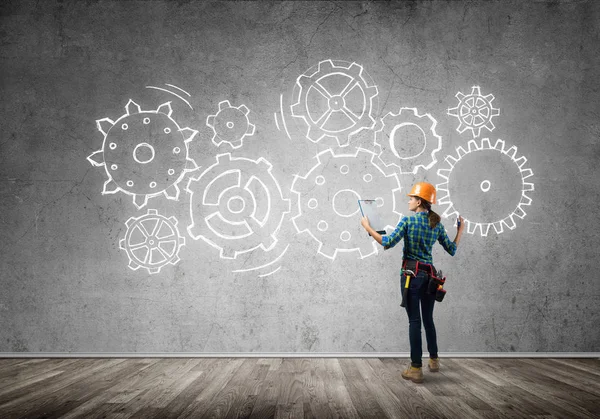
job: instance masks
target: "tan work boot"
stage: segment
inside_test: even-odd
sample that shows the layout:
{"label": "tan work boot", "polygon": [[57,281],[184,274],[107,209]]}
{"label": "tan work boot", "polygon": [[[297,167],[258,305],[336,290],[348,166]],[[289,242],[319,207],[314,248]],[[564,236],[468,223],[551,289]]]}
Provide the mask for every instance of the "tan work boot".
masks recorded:
{"label": "tan work boot", "polygon": [[438,372],[439,370],[439,358],[430,358],[428,363],[429,371],[434,372]]}
{"label": "tan work boot", "polygon": [[401,373],[402,377],[407,380],[411,380],[416,383],[422,383],[423,381],[423,375],[422,368],[418,368],[414,367],[411,365],[409,365],[406,370]]}

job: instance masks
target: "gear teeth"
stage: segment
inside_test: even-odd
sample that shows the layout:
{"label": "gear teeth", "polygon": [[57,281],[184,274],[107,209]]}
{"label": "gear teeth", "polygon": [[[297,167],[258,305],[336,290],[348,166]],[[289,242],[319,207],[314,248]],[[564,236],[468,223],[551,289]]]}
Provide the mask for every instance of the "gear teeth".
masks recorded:
{"label": "gear teeth", "polygon": [[505,143],[503,140],[499,139],[498,139],[493,147],[495,149],[504,153],[505,153]]}
{"label": "gear teeth", "polygon": [[104,118],[96,120],[97,129],[106,137],[110,129],[114,126],[115,122],[112,119],[108,118]]}
{"label": "gear teeth", "polygon": [[247,106],[246,106],[242,104],[238,108],[245,116],[249,116],[248,115],[250,111]]}
{"label": "gear teeth", "polygon": [[362,75],[363,67],[354,62],[349,66],[348,71],[348,72],[356,77],[362,77]]}
{"label": "gear teeth", "polygon": [[137,113],[141,113],[142,112],[140,106],[135,102],[131,99],[130,98],[125,107],[127,116]]}
{"label": "gear teeth", "polygon": [[175,184],[173,184],[166,189],[164,190],[164,194],[167,199],[174,200],[178,200],[180,192],[180,191],[179,187]]}
{"label": "gear teeth", "polygon": [[458,160],[462,159],[467,153],[467,152],[462,146],[458,146],[456,149],[457,154],[458,158]]}
{"label": "gear teeth", "polygon": [[301,214],[291,219],[298,233],[301,233],[306,232],[310,233],[310,229],[311,225],[310,224],[307,220],[305,214]]}
{"label": "gear teeth", "polygon": [[[125,239],[121,239],[119,242],[119,247],[121,250],[125,250],[126,249],[125,244]],[[131,219],[126,222],[127,227],[131,226],[127,223],[130,223]]]}
{"label": "gear teeth", "polygon": [[496,233],[496,234],[500,234],[504,232],[503,225],[504,224],[500,221],[492,223],[492,225]]}
{"label": "gear teeth", "polygon": [[167,219],[175,226],[177,226],[178,222],[178,220],[173,216],[172,216]]}
{"label": "gear teeth", "polygon": [[458,159],[451,155],[448,155],[445,159],[445,160],[449,165],[452,169],[458,161]]}
{"label": "gear teeth", "polygon": [[[521,173],[522,179],[526,179],[532,176],[533,176],[533,172],[531,169],[527,168],[525,169],[521,168]],[[533,190],[532,188],[531,190]]]}
{"label": "gear teeth", "polygon": [[198,133],[198,131],[187,127],[186,127],[179,130],[182,134],[184,138],[184,142],[187,144],[187,143],[191,142]]}
{"label": "gear teeth", "polygon": [[471,95],[481,96],[480,90],[480,86],[473,86],[472,89]]}
{"label": "gear teeth", "polygon": [[493,147],[491,145],[489,138],[483,138],[481,141],[481,149],[492,149]]}
{"label": "gear teeth", "polygon": [[322,72],[327,71],[325,72],[331,71],[334,69],[334,65],[332,61],[333,60],[325,60],[318,63],[318,72]]}
{"label": "gear teeth", "polygon": [[138,194],[134,194],[133,197],[133,202],[135,206],[139,209],[143,208],[147,203],[148,199],[147,195]]}
{"label": "gear teeth", "polygon": [[255,131],[255,125],[250,123],[248,124],[248,128],[245,134],[248,136],[254,135]]}
{"label": "gear teeth", "polygon": [[231,155],[230,153],[225,153],[217,155],[216,160],[217,160],[217,164],[222,165],[226,165],[230,164],[232,160]]}
{"label": "gear teeth", "polygon": [[494,100],[495,98],[495,96],[491,93],[483,97],[487,102],[490,102]]}
{"label": "gear teeth", "polygon": [[219,102],[218,107],[219,111],[221,111],[227,108],[231,108],[232,107],[229,101],[228,100],[224,100],[224,101]]}
{"label": "gear teeth", "polygon": [[186,160],[186,166],[185,171],[188,172],[193,172],[199,169],[201,167],[199,166],[198,166],[195,160],[189,157],[187,157]]}
{"label": "gear teeth", "polygon": [[525,211],[523,210],[522,205],[521,203],[514,211],[512,215],[517,217],[520,219],[522,219],[527,215]]}
{"label": "gear teeth", "polygon": [[469,153],[480,150],[480,148],[476,141],[474,140],[470,140],[468,143],[468,153]]}
{"label": "gear teeth", "polygon": [[87,157],[87,159],[92,165],[97,167],[104,166],[105,166],[104,158],[103,149],[99,149],[101,150],[96,151]]}
{"label": "gear teeth", "polygon": [[146,216],[147,215],[158,215],[158,210],[154,209],[149,209],[148,208]]}
{"label": "gear teeth", "polygon": [[215,128],[215,115],[210,115],[207,117],[206,124],[207,126],[213,129]]}
{"label": "gear teeth", "polygon": [[102,193],[103,195],[108,194],[113,194],[117,192],[121,189],[117,184],[112,178],[110,178],[106,181],[105,181]]}
{"label": "gear teeth", "polygon": [[173,112],[171,105],[171,103],[170,101],[162,104],[157,108],[156,112],[164,114],[170,117]]}
{"label": "gear teeth", "polygon": [[149,273],[151,274],[155,274],[160,272],[160,268],[156,268],[152,267],[153,268],[148,268]]}

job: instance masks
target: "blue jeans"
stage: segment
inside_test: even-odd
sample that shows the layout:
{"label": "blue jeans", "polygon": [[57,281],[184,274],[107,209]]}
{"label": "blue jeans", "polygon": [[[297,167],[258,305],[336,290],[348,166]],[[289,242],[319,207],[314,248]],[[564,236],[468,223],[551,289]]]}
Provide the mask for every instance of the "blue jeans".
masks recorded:
{"label": "blue jeans", "polygon": [[[422,367],[422,348],[421,325],[421,312],[422,314],[422,321],[424,326],[428,350],[431,358],[438,358],[438,350],[435,326],[433,320],[433,312],[435,301],[435,294],[426,294],[430,275],[425,271],[419,271],[416,277],[411,276],[407,297],[406,306],[409,322],[409,337],[411,353],[411,365],[414,367]],[[405,288],[406,276],[403,272],[401,275],[401,291]]]}

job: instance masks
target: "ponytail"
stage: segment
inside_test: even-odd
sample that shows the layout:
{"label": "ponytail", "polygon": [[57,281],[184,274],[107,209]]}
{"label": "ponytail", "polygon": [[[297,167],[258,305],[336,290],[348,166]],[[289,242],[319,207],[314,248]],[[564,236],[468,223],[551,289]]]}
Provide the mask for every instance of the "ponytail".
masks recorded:
{"label": "ponytail", "polygon": [[421,204],[428,212],[428,216],[430,228],[435,228],[441,220],[441,217],[431,209],[431,204],[427,201],[421,198]]}

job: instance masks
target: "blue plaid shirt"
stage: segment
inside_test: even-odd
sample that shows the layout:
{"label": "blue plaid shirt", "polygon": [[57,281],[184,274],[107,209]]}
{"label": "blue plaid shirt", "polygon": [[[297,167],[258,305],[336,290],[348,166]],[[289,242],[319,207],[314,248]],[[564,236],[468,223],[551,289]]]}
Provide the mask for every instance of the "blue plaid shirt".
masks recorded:
{"label": "blue plaid shirt", "polygon": [[437,240],[450,255],[454,256],[457,247],[455,243],[450,240],[442,223],[438,223],[436,227],[432,229],[429,225],[428,212],[418,212],[413,215],[403,218],[391,234],[382,236],[382,245],[385,250],[394,247],[402,238],[404,241],[403,258],[415,260],[433,265],[432,254],[432,248]]}

